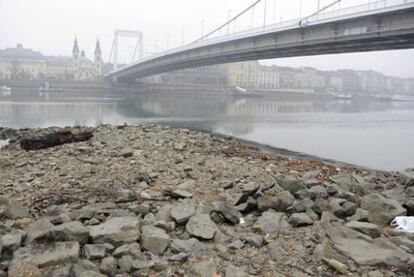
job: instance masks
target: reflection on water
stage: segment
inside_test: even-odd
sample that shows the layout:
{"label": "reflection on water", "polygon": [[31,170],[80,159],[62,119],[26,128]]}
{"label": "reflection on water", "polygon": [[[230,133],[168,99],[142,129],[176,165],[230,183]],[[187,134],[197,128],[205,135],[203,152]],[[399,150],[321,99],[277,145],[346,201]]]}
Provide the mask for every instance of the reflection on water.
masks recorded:
{"label": "reflection on water", "polygon": [[117,124],[127,123],[132,124],[159,122],[186,128],[197,129],[230,135],[257,142],[323,157],[380,169],[399,169],[414,167],[414,148],[411,144],[411,140],[414,135],[414,104],[376,101],[361,98],[351,101],[339,101],[331,99],[306,96],[280,96],[257,98],[237,98],[227,95],[206,95],[202,93],[187,94],[171,93],[123,95],[109,93],[89,95],[77,93],[61,96],[52,95],[47,98],[38,96],[17,94],[13,99],[0,99],[0,125],[15,128],[78,125],[92,126],[104,123]]}

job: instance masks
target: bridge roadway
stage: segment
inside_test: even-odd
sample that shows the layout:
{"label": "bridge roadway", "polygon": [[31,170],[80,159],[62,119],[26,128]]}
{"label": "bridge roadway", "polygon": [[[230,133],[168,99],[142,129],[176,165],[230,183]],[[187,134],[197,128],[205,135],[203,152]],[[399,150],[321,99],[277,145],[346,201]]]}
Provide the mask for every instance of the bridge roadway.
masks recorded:
{"label": "bridge roadway", "polygon": [[364,5],[318,15],[317,18],[306,18],[301,25],[299,19],[264,28],[201,41],[178,48],[147,58],[108,74],[113,81],[126,82],[140,78],[176,70],[200,66],[252,60],[300,56],[385,50],[414,48],[414,0],[386,0],[371,3],[375,8],[368,9]]}

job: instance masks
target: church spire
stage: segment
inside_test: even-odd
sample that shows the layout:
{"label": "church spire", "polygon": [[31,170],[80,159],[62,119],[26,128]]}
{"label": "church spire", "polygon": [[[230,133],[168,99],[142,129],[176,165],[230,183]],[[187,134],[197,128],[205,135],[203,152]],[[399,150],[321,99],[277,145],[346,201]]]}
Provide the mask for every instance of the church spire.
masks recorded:
{"label": "church spire", "polygon": [[73,57],[76,58],[79,56],[79,47],[78,42],[76,37],[75,35],[74,43],[72,51]]}
{"label": "church spire", "polygon": [[101,60],[102,56],[101,47],[100,48],[100,43],[99,39],[97,39],[96,44],[94,55],[95,59],[95,62],[99,60]]}

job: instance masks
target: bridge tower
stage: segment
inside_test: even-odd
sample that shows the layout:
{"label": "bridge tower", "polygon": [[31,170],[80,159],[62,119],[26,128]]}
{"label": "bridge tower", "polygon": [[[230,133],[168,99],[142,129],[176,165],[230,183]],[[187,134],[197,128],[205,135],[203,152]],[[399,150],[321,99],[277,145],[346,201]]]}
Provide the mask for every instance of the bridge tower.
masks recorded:
{"label": "bridge tower", "polygon": [[114,38],[109,58],[110,63],[113,59],[114,66],[114,70],[118,70],[118,49],[119,39],[122,38],[132,38],[136,39],[136,43],[134,52],[132,58],[131,62],[135,61],[137,57],[139,59],[140,59],[144,58],[143,33],[139,31],[135,31],[125,30],[116,29],[114,33]]}

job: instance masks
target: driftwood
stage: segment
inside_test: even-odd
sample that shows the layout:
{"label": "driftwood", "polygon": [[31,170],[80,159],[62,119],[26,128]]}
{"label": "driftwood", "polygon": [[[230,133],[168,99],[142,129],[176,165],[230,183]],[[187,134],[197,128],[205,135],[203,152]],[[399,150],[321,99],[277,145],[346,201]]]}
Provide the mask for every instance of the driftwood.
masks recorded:
{"label": "driftwood", "polygon": [[45,135],[46,136],[39,137],[22,139],[20,143],[22,149],[27,151],[32,150],[38,150],[56,146],[68,143],[72,143],[77,142],[86,141],[93,137],[92,132],[74,133],[70,131],[58,131],[58,132]]}

